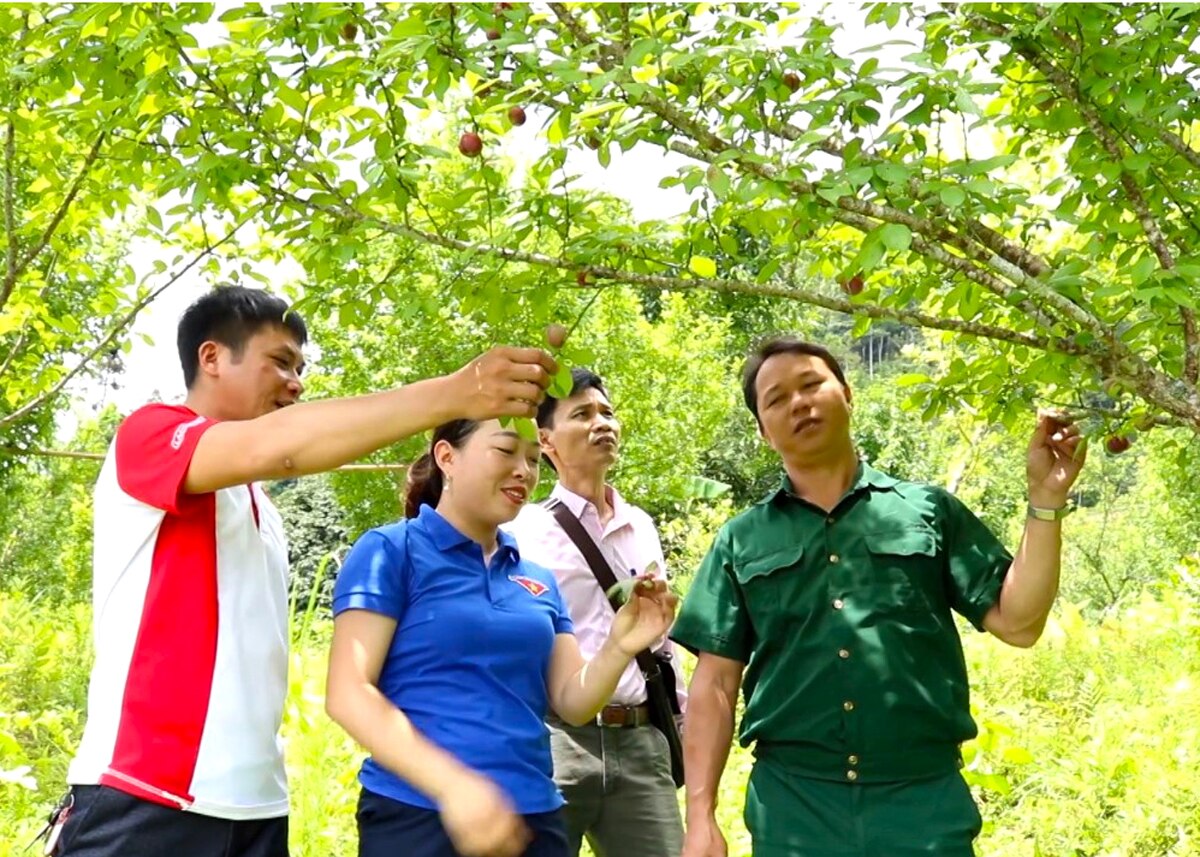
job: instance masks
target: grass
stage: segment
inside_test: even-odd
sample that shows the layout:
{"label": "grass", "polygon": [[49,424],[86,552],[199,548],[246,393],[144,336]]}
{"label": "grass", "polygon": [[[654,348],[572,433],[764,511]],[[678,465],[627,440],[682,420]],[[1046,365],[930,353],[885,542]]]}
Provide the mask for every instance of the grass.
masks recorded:
{"label": "grass", "polygon": [[[981,737],[968,748],[968,776],[986,819],[977,851],[988,857],[1198,857],[1200,851],[1200,611],[1197,598],[1169,592],[1140,602],[1100,624],[1089,624],[1072,605],[1061,605],[1040,645],[1020,652],[974,632],[966,638]],[[47,611],[14,594],[0,594],[0,857],[18,854],[40,826],[40,816],[61,790],[65,768],[81,727],[88,658],[87,606]],[[330,624],[309,617],[298,622],[284,730],[293,797],[292,840],[295,857],[337,857],[354,854],[355,776],[362,752],[323,714],[324,671]],[[740,817],[750,753],[735,747],[722,785],[719,820],[728,837],[730,857],[748,857],[751,847]]]}

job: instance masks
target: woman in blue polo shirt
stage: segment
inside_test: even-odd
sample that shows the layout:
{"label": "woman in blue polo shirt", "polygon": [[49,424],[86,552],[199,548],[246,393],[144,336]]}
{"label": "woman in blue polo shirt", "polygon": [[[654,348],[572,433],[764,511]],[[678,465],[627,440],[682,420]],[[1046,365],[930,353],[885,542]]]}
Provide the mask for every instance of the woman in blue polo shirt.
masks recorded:
{"label": "woman in blue polo shirt", "polygon": [[410,469],[405,521],[371,530],[358,540],[340,571],[334,593],[335,623],[327,691],[327,711],[371,753],[359,773],[362,790],[357,814],[361,857],[556,857],[567,854],[567,839],[558,811],[563,802],[552,780],[549,736],[543,721],[548,709],[574,725],[589,721],[605,705],[632,656],[667,632],[675,612],[675,599],[660,581],[645,580],[614,621],[608,644],[588,663],[580,655],[568,613],[550,571],[522,561],[513,538],[497,528],[517,515],[537,481],[539,449],[495,421],[459,420],[437,428],[430,451]]}

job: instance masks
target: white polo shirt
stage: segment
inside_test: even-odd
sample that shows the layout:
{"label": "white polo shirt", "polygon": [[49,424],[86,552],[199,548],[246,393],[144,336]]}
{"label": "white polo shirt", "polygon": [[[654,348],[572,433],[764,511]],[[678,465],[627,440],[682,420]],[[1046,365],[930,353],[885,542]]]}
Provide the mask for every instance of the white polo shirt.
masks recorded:
{"label": "white polo shirt", "polygon": [[186,494],[182,488],[199,437],[215,423],[182,406],[149,405],[128,416],[118,430],[95,487],[93,608],[95,660],[90,680],[87,723],[79,750],[67,774],[71,784],[102,784],[157,803],[224,819],[258,819],[287,815],[288,804],[280,728],[287,687],[288,647],[288,575],[286,542],[280,516],[259,485],[240,485],[206,494]]}

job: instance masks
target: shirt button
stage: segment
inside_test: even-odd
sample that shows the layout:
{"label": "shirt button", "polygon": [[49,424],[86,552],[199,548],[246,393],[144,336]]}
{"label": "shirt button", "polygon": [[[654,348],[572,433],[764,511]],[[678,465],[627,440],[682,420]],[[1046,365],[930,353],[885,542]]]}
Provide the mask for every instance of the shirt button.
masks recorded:
{"label": "shirt button", "polygon": [[843,709],[848,712],[853,711],[855,707],[855,702],[847,700],[843,704]]}
{"label": "shirt button", "polygon": [[850,755],[848,758],[848,763],[852,766],[857,765],[859,761],[859,757],[856,755]]}
{"label": "shirt button", "polygon": [[830,562],[835,564],[840,561],[840,557],[836,553],[830,555],[829,560]]}
{"label": "shirt button", "polygon": [[831,525],[835,523],[835,519],[832,517],[828,517],[827,520],[827,524]]}
{"label": "shirt button", "polygon": [[857,780],[859,774],[854,770],[849,770],[846,774],[847,779],[852,782]]}
{"label": "shirt button", "polygon": [[839,598],[833,600],[832,605],[834,610],[841,610],[844,606],[844,601]]}
{"label": "shirt button", "polygon": [[840,658],[844,659],[848,659],[850,656],[850,651],[844,648],[839,650],[838,654]]}

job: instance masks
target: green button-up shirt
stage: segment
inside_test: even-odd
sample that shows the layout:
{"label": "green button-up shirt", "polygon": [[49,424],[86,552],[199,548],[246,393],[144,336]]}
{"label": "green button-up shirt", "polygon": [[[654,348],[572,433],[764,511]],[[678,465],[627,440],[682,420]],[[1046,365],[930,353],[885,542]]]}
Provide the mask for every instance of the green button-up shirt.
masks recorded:
{"label": "green button-up shirt", "polygon": [[995,601],[1012,558],[985,525],[951,494],[938,487],[899,481],[861,463],[854,484],[830,513],[795,496],[786,475],[779,489],[723,526],[696,576],[670,635],[685,646],[746,663],[740,742],[806,776],[852,782],[899,782],[952,771],[959,765],[958,744],[978,734],[970,713],[965,659],[951,611],[957,611],[978,628]]}

